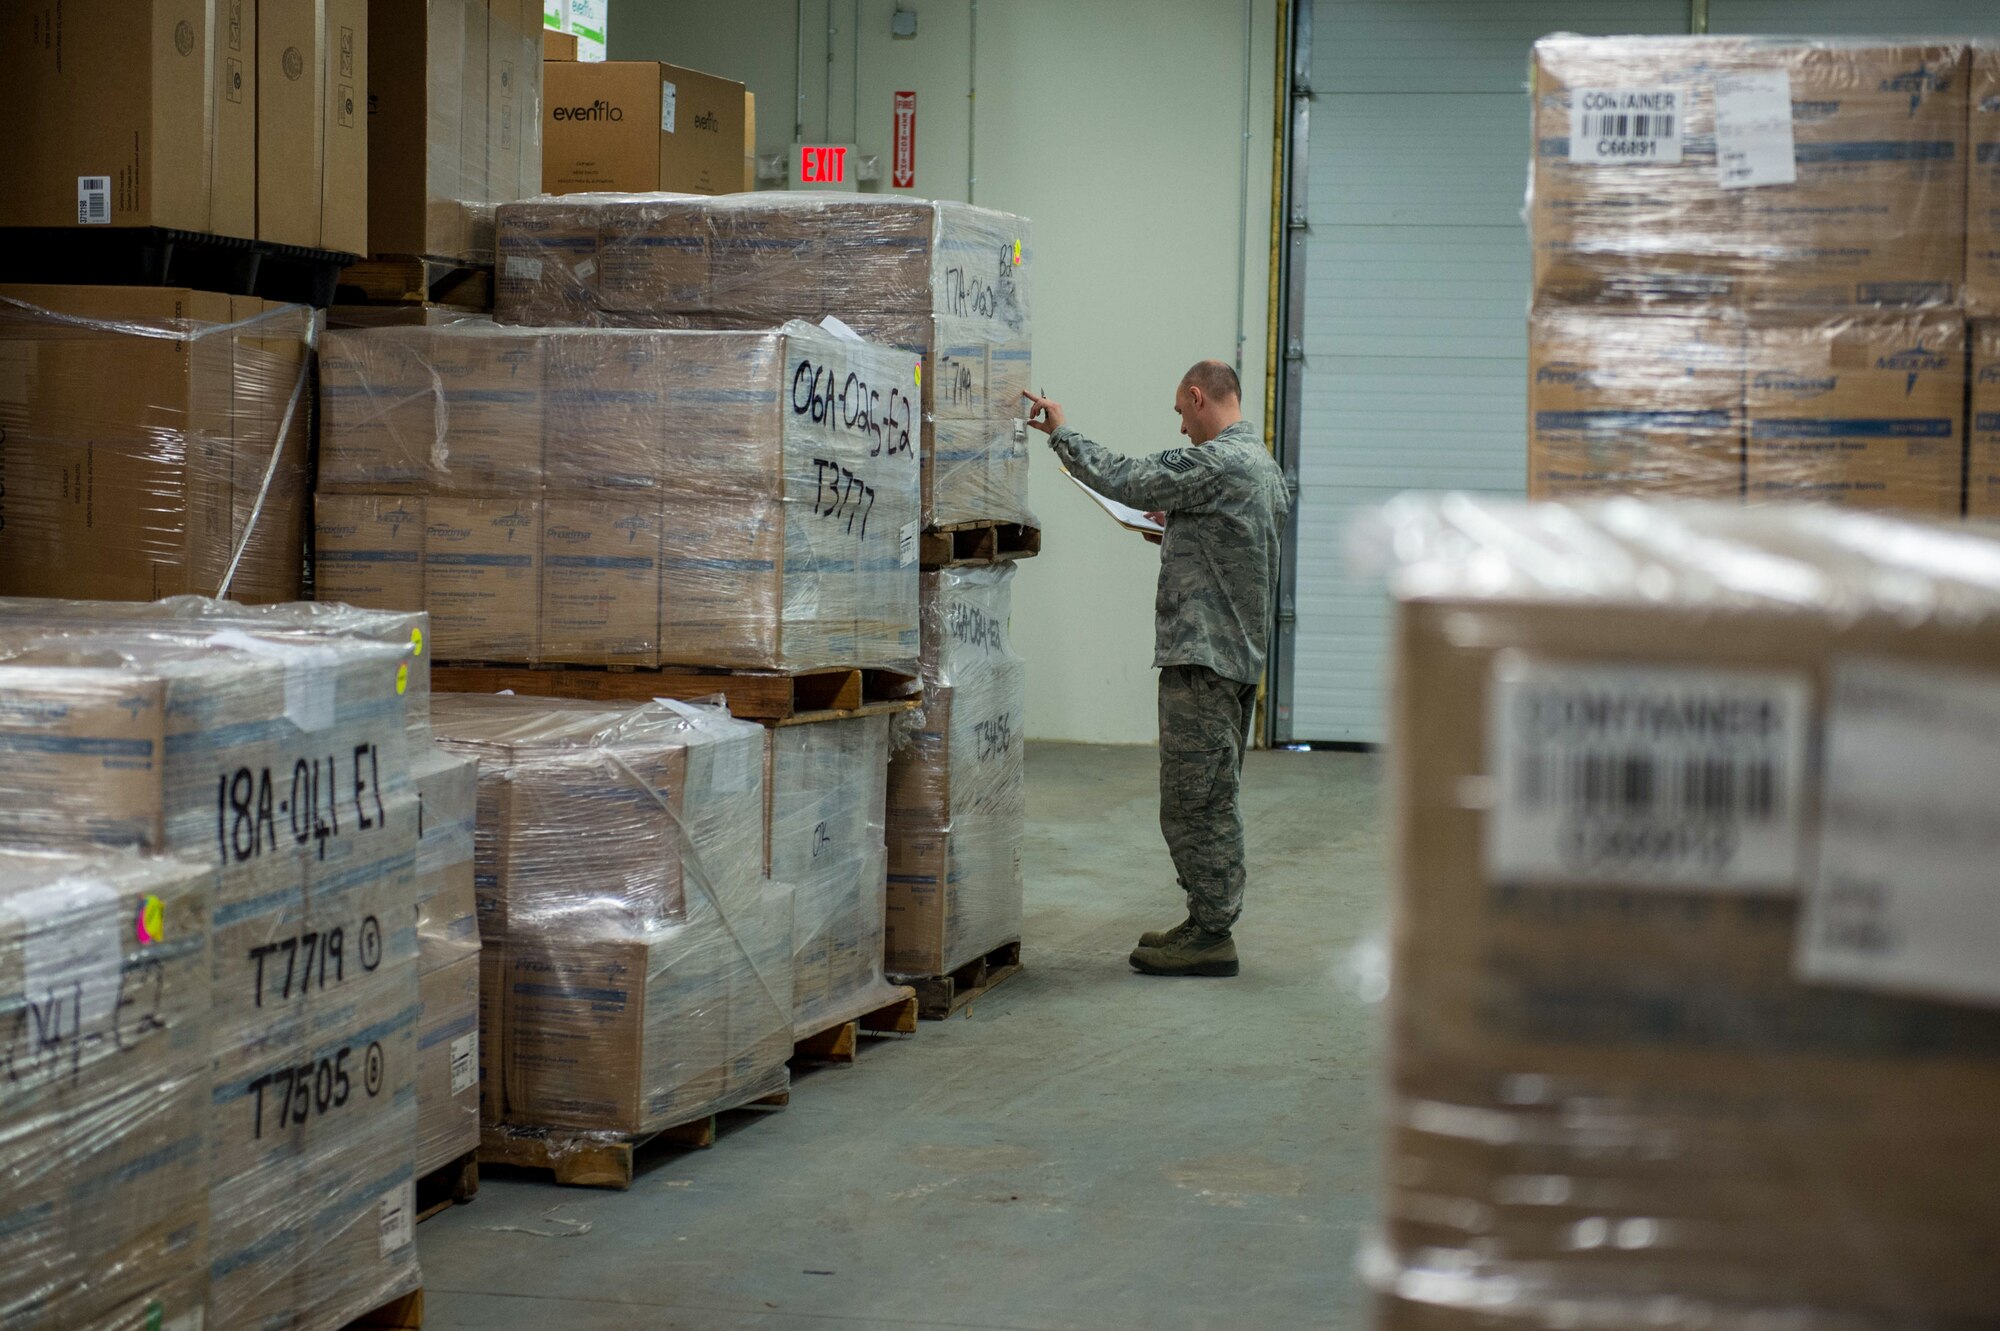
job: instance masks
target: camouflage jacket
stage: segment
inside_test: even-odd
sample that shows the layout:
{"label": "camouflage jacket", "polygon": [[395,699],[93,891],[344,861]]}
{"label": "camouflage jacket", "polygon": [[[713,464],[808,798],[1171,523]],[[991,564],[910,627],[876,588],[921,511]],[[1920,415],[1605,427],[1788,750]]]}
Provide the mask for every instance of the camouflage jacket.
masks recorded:
{"label": "camouflage jacket", "polygon": [[1248,422],[1237,422],[1206,445],[1176,448],[1157,455],[1126,457],[1095,444],[1067,425],[1054,431],[1050,442],[1071,474],[1105,496],[1140,509],[1167,513],[1156,604],[1155,666],[1203,665],[1224,678],[1249,683],[1262,678],[1280,562],[1280,539],[1291,503],[1282,472]]}

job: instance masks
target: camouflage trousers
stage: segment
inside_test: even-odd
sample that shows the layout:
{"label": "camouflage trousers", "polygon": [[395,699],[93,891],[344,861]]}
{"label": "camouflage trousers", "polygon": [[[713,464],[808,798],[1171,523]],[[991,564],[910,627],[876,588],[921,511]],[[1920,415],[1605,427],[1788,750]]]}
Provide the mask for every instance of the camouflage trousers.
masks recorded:
{"label": "camouflage trousers", "polygon": [[1202,666],[1167,666],[1160,672],[1158,702],[1162,830],[1193,920],[1206,931],[1226,934],[1240,915],[1245,888],[1244,827],[1237,800],[1246,735],[1255,703],[1256,685],[1229,680]]}

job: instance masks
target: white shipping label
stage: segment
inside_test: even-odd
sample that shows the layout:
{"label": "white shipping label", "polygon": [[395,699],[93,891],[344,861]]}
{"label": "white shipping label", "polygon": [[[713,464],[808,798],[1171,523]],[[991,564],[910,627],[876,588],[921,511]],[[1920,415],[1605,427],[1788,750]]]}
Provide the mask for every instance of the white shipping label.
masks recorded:
{"label": "white shipping label", "polygon": [[70,879],[9,895],[3,908],[19,920],[24,937],[21,949],[21,978],[24,999],[45,1031],[69,1039],[106,1030],[119,1002],[121,965],[121,921],[116,891],[104,883]]}
{"label": "white shipping label", "polygon": [[457,1096],[477,1085],[478,1076],[477,1035],[476,1031],[453,1041],[450,1046],[450,1076],[451,1094]]}
{"label": "white shipping label", "polygon": [[586,258],[575,264],[572,270],[577,279],[586,281],[596,273],[597,267],[595,260],[591,258]]}
{"label": "white shipping label", "polygon": [[513,255],[505,257],[504,272],[507,277],[531,281],[539,281],[542,274],[542,261],[538,259]]}
{"label": "white shipping label", "polygon": [[2000,964],[1992,944],[2000,935],[2000,675],[1870,662],[1842,662],[1833,672],[1817,872],[1808,891],[1799,937],[1795,969],[1806,979],[1898,992],[2000,1003]]}
{"label": "white shipping label", "polygon": [[1796,175],[1791,98],[1788,71],[1778,70],[1718,75],[1714,84],[1718,183],[1721,188],[1730,189],[1795,183]]}
{"label": "white shipping label", "polygon": [[414,1181],[407,1181],[391,1189],[381,1198],[379,1212],[379,1256],[385,1257],[413,1243],[415,1202]]}
{"label": "white shipping label", "polygon": [[900,565],[908,565],[916,562],[918,558],[919,542],[919,520],[913,520],[900,528],[898,543],[898,556]]}
{"label": "white shipping label", "polygon": [[77,180],[77,220],[80,225],[108,224],[112,221],[110,193],[111,181],[109,176],[79,176]]}
{"label": "white shipping label", "polygon": [[661,87],[661,130],[665,133],[675,133],[677,89],[673,82],[663,80]]}
{"label": "white shipping label", "polygon": [[1810,719],[1811,688],[1803,676],[1727,669],[1562,665],[1506,656],[1497,667],[1489,689],[1487,742],[1492,798],[1483,833],[1487,876],[1498,881],[1698,887],[1726,891],[1795,889],[1801,877],[1802,795]]}
{"label": "white shipping label", "polygon": [[1682,159],[1686,93],[1678,89],[1650,87],[1577,89],[1571,93],[1569,161],[1602,164],[1625,163],[1679,164]]}

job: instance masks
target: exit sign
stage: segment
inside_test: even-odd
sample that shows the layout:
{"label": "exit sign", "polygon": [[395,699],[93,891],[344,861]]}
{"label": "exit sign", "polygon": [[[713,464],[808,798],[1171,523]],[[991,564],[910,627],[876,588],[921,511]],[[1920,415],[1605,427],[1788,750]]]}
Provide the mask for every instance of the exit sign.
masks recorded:
{"label": "exit sign", "polygon": [[792,151],[789,188],[807,190],[858,191],[859,158],[853,145],[794,144]]}

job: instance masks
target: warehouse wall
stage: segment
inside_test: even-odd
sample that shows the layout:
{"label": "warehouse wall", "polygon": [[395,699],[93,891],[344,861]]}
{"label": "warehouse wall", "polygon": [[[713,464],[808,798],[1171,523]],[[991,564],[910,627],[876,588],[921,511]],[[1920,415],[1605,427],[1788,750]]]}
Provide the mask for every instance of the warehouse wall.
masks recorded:
{"label": "warehouse wall", "polygon": [[[1245,410],[1262,426],[1275,0],[989,0],[978,10],[973,202],[1031,216],[1038,254],[1035,293],[1036,377],[1080,429],[1126,452],[1156,451],[1178,442],[1170,397],[1181,370],[1199,357],[1234,357],[1246,12],[1250,17],[1250,179],[1245,256]],[[780,153],[793,139],[795,97],[802,84],[804,133],[810,141],[854,141],[888,167],[893,92],[918,92],[916,190],[927,197],[967,199],[971,6],[968,0],[901,0],[920,17],[915,39],[891,38],[892,0],[613,0],[609,23],[611,58],[656,58],[743,79],[757,97],[760,150]],[[1017,581],[1013,640],[1030,662],[1028,731],[1032,738],[1147,743],[1156,737],[1150,663],[1156,550],[1111,523],[1061,477],[1038,437],[1031,497],[1045,529],[1044,555],[1023,565]],[[796,78],[795,17],[803,13],[805,78]]]}

